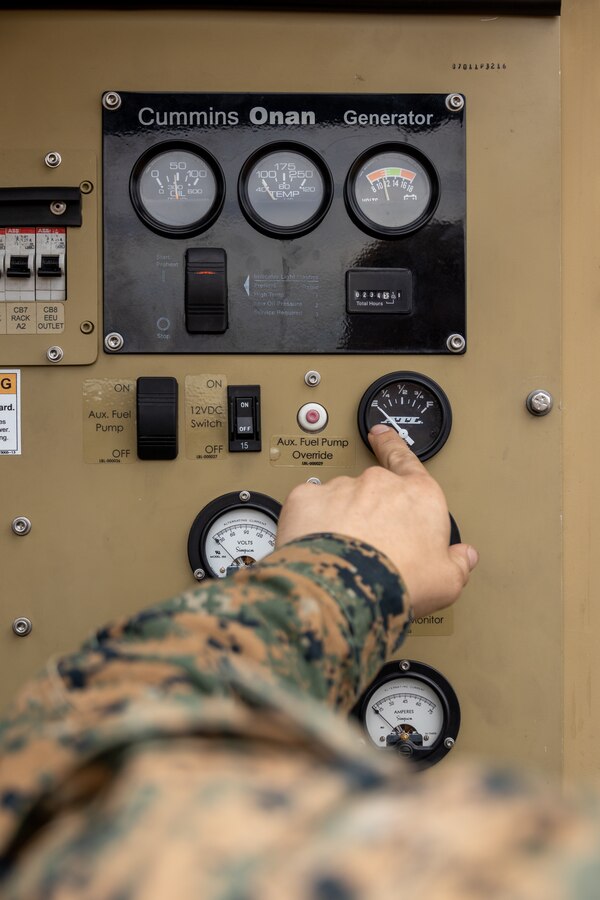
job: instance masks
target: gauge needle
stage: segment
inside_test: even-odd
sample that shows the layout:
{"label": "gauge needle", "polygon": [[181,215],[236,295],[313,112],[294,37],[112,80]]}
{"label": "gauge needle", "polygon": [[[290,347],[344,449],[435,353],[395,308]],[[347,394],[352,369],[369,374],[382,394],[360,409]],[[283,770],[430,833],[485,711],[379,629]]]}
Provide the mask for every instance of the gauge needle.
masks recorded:
{"label": "gauge needle", "polygon": [[217,544],[229,555],[232,560],[236,560],[233,556],[227,549],[219,538],[215,537],[214,539]]}
{"label": "gauge needle", "polygon": [[273,193],[269,188],[267,183],[265,179],[262,179],[262,183],[265,189],[268,193],[271,198],[275,200],[274,194]]}
{"label": "gauge needle", "polygon": [[410,437],[407,430],[400,427],[391,416],[384,412],[384,410],[380,408],[379,411],[382,413],[392,426],[405,441],[409,446],[413,446],[415,442]]}
{"label": "gauge needle", "polygon": [[376,706],[371,707],[375,713],[386,723],[393,733],[398,733],[398,729],[394,726],[384,717]]}
{"label": "gauge needle", "polygon": [[384,176],[383,181],[384,189],[386,197],[386,199],[389,203],[390,198],[388,193],[386,181],[385,177]]}

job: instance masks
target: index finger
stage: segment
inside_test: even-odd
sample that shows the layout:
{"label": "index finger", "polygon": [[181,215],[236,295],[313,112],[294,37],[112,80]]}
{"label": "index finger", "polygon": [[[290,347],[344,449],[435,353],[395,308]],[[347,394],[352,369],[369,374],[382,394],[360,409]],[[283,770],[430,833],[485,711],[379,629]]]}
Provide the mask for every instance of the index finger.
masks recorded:
{"label": "index finger", "polygon": [[369,432],[369,441],[380,465],[398,475],[406,476],[427,473],[425,468],[400,435],[390,427],[382,424],[376,424]]}

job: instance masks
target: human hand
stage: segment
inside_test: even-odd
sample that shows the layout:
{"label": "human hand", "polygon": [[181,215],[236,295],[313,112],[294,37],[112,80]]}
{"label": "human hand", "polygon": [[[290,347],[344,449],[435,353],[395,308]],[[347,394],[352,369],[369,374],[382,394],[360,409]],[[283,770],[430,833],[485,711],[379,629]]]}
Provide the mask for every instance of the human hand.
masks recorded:
{"label": "human hand", "polygon": [[369,434],[369,440],[380,465],[369,467],[358,478],[338,477],[323,485],[302,484],[292,490],[284,504],[278,524],[277,547],[310,534],[332,532],[364,541],[387,555],[403,577],[416,618],[451,605],[459,596],[478,560],[475,548],[465,544],[449,545],[450,526],[448,510],[442,490],[415,455],[392,429],[384,425],[375,425]]}

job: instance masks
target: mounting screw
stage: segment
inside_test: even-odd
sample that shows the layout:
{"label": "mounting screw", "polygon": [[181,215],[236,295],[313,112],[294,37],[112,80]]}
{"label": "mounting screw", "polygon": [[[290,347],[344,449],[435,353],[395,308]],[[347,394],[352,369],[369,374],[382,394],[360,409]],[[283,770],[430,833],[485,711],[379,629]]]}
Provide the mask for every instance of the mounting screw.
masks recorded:
{"label": "mounting screw", "polygon": [[85,334],[91,334],[94,330],[94,323],[88,320],[85,320],[80,325],[80,331]]}
{"label": "mounting screw", "polygon": [[50,204],[50,210],[53,215],[60,216],[66,212],[67,208],[67,204],[63,201],[55,201]]}
{"label": "mounting screw", "polygon": [[111,352],[115,352],[121,349],[124,345],[124,339],[119,333],[113,332],[105,336],[104,343],[106,349]]}
{"label": "mounting screw", "polygon": [[320,485],[322,481],[318,478],[313,476],[314,477],[310,477],[307,479],[307,483],[318,485]]}
{"label": "mounting screw", "polygon": [[240,501],[245,502],[249,501],[251,496],[250,492],[244,490],[239,493],[239,497]]}
{"label": "mounting screw", "polygon": [[305,384],[311,387],[317,386],[320,383],[321,379],[320,373],[314,370],[310,370],[305,374],[304,378]]}
{"label": "mounting screw", "polygon": [[531,414],[535,416],[543,416],[548,414],[551,410],[553,406],[553,397],[548,391],[539,389],[531,392],[526,399],[526,407]]}
{"label": "mounting screw", "polygon": [[410,662],[407,660],[402,660],[399,664],[399,668],[403,671],[408,671],[410,668]]}
{"label": "mounting screw", "polygon": [[449,351],[453,353],[461,353],[465,349],[466,343],[465,339],[461,334],[455,333],[449,336],[446,342],[446,345]]}
{"label": "mounting screw", "polygon": [[89,194],[93,191],[94,187],[93,183],[88,180],[84,180],[79,184],[80,191],[84,194]]}
{"label": "mounting screw", "polygon": [[13,621],[12,625],[12,629],[15,635],[22,637],[27,635],[31,633],[32,629],[32,623],[30,619],[26,617],[18,617]]}
{"label": "mounting screw", "polygon": [[58,346],[52,346],[47,349],[46,356],[49,362],[53,363],[57,363],[62,360],[64,356],[64,352],[62,348]]}
{"label": "mounting screw", "polygon": [[14,534],[18,536],[25,536],[31,531],[32,525],[31,521],[26,516],[21,516],[14,518],[11,524],[11,528]]}
{"label": "mounting screw", "polygon": [[461,94],[453,93],[447,96],[445,102],[447,108],[451,111],[456,112],[464,109],[465,101]]}
{"label": "mounting screw", "polygon": [[449,750],[454,746],[455,742],[454,738],[449,737],[444,740],[444,746]]}
{"label": "mounting screw", "polygon": [[55,168],[59,166],[62,162],[62,158],[60,153],[56,151],[51,151],[46,154],[44,160],[45,164],[50,168]]}
{"label": "mounting screw", "polygon": [[114,110],[118,109],[121,105],[122,101],[120,96],[117,92],[109,91],[104,94],[102,99],[102,103],[105,109],[110,110]]}
{"label": "mounting screw", "polygon": [[202,568],[198,568],[194,570],[193,574],[195,579],[199,581],[203,580],[204,579],[206,574],[205,572]]}

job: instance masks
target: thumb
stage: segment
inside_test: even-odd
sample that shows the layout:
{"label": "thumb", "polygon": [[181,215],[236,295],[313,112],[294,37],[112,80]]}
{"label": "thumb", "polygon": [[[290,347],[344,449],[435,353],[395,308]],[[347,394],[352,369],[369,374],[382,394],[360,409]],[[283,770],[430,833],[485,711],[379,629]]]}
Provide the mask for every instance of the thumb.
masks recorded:
{"label": "thumb", "polygon": [[479,555],[476,549],[470,545],[461,543],[452,545],[448,548],[451,559],[460,571],[463,581],[463,587],[467,584],[471,572],[477,564],[479,559]]}

